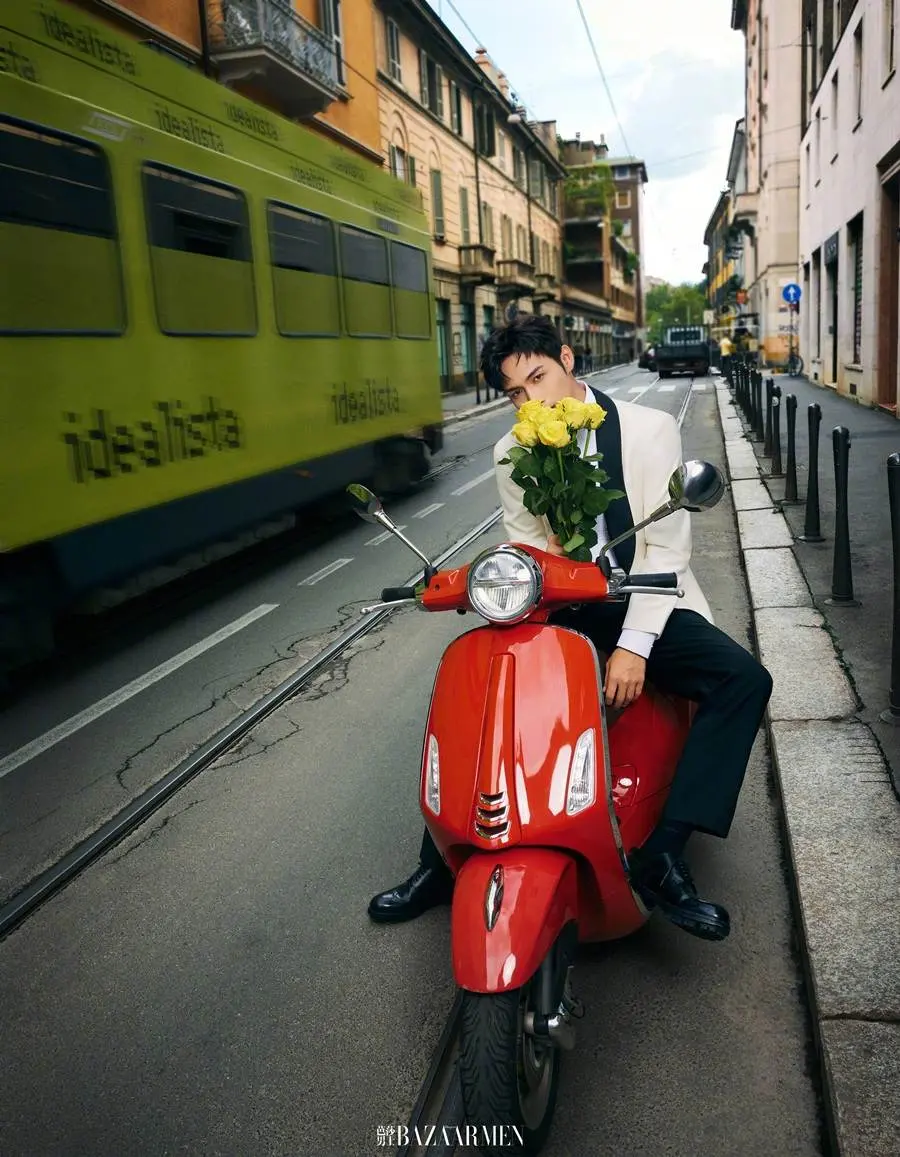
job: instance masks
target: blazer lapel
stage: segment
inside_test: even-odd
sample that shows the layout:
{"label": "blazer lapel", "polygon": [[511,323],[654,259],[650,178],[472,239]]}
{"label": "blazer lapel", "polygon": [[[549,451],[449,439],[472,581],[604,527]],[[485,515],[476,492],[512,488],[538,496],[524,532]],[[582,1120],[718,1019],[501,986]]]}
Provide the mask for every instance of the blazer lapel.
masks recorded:
{"label": "blazer lapel", "polygon": [[[611,502],[606,512],[606,525],[611,540],[633,528],[634,521],[624,482],[622,450],[621,425],[619,415],[613,400],[599,391],[590,387],[597,401],[606,412],[605,420],[595,433],[597,450],[604,457],[599,465],[609,476],[607,487],[625,492],[625,497]],[[616,560],[622,569],[629,573],[633,564],[635,549],[635,538],[631,537],[620,544],[615,550]]]}

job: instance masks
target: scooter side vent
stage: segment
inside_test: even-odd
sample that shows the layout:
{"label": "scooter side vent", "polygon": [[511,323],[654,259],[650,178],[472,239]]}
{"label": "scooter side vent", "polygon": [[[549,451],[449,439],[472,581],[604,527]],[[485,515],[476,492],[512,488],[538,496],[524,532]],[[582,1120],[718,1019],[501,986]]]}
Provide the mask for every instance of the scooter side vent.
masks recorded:
{"label": "scooter side vent", "polygon": [[510,825],[508,817],[508,803],[505,791],[493,794],[479,793],[474,826],[477,835],[484,839],[493,840],[501,838],[508,833]]}

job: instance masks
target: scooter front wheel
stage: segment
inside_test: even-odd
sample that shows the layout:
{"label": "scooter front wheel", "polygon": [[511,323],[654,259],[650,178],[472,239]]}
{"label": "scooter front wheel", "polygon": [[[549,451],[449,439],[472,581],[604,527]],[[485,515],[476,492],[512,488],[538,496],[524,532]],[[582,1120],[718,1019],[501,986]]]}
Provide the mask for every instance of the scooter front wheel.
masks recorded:
{"label": "scooter front wheel", "polygon": [[525,1013],[535,1009],[530,997],[532,984],[520,989],[496,994],[464,993],[461,1018],[459,1071],[467,1122],[478,1129],[479,1150],[496,1157],[512,1153],[536,1154],[544,1144],[550,1129],[558,1091],[560,1058],[559,1049],[524,1032]]}

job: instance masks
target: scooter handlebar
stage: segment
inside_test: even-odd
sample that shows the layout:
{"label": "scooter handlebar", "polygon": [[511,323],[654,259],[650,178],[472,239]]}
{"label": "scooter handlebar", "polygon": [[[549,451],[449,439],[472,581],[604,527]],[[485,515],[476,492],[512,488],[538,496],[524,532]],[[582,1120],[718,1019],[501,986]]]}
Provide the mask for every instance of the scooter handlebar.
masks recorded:
{"label": "scooter handlebar", "polygon": [[678,575],[674,572],[659,572],[644,574],[630,574],[625,583],[628,587],[640,587],[644,588],[651,587],[663,590],[678,589]]}
{"label": "scooter handlebar", "polygon": [[387,587],[382,590],[381,597],[383,602],[393,602],[407,600],[415,598],[415,588],[411,586],[407,587]]}

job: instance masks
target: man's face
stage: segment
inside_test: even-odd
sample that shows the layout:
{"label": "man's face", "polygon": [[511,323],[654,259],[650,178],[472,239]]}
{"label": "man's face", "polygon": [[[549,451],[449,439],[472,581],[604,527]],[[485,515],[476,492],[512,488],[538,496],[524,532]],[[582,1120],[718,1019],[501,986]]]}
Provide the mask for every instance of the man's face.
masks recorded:
{"label": "man's face", "polygon": [[574,355],[569,347],[563,346],[561,354],[562,365],[545,355],[536,354],[511,355],[502,362],[501,369],[504,379],[503,390],[517,409],[528,400],[541,401],[549,407],[567,397],[582,398],[583,389],[573,377]]}

